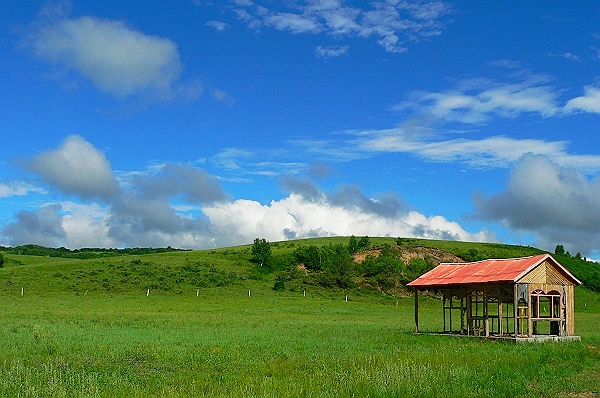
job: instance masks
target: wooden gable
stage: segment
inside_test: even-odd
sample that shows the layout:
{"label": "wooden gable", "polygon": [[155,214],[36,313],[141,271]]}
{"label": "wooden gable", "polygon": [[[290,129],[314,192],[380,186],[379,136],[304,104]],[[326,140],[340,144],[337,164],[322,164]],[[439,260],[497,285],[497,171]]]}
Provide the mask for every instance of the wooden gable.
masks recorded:
{"label": "wooden gable", "polygon": [[547,259],[517,281],[519,283],[537,283],[553,285],[572,285],[574,284],[572,279],[568,277],[550,262]]}

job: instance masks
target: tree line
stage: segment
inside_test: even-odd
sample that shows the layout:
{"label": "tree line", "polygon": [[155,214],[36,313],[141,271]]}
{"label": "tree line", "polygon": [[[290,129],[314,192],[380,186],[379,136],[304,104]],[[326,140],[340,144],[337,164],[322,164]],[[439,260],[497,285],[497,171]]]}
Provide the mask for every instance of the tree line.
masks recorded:
{"label": "tree line", "polygon": [[11,254],[67,258],[88,259],[126,254],[140,255],[162,253],[176,251],[182,251],[185,249],[177,249],[169,246],[165,248],[91,248],[69,249],[64,247],[52,248],[31,244],[12,247],[0,247],[0,251]]}
{"label": "tree line", "polygon": [[363,261],[356,261],[354,255],[369,249],[370,243],[368,236],[358,238],[351,236],[347,244],[331,244],[324,246],[310,245],[297,247],[291,254],[280,256],[273,256],[269,243],[264,239],[256,238],[251,249],[252,260],[260,269],[263,274],[276,272],[273,289],[278,290],[285,290],[287,285],[294,287],[313,285],[330,288],[336,288],[347,289],[360,287],[386,291],[399,288],[424,273],[433,268],[434,264],[422,258],[413,259],[406,264],[402,258],[402,251],[398,244],[394,245],[386,244],[371,253],[367,253]]}

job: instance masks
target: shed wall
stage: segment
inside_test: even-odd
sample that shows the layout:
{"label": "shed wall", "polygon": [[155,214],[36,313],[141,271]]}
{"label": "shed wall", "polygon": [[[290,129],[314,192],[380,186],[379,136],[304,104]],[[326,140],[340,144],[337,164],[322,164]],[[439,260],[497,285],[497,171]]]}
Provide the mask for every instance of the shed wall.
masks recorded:
{"label": "shed wall", "polygon": [[574,283],[567,278],[556,268],[547,261],[544,262],[524,276],[517,281],[520,283],[539,283],[559,285],[571,285]]}
{"label": "shed wall", "polygon": [[554,290],[555,291],[562,292],[564,287],[565,294],[566,296],[565,300],[566,332],[567,336],[571,336],[575,335],[574,322],[574,287],[572,284],[568,285],[561,285],[544,283],[529,283],[529,291],[530,295],[534,290],[542,290],[547,293]]}

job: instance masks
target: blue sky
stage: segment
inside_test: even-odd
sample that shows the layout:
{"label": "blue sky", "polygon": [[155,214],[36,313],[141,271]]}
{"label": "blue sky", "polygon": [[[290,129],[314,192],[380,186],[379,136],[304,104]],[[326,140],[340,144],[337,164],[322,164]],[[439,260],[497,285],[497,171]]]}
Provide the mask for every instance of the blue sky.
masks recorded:
{"label": "blue sky", "polygon": [[600,258],[600,41],[600,4],[593,2],[544,2],[264,1],[220,1],[182,0],[137,2],[3,2],[0,6],[2,91],[0,112],[3,143],[0,147],[0,245],[11,246],[30,243],[59,247],[109,247],[162,246],[207,248],[249,243],[257,236],[273,241],[318,236],[353,235],[416,237],[525,244],[552,250],[559,243],[572,253]]}

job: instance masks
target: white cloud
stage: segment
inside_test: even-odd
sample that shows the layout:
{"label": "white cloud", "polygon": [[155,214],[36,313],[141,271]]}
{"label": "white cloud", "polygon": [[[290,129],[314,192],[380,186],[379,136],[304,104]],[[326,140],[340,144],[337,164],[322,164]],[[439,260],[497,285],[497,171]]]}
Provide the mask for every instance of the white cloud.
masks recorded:
{"label": "white cloud", "polygon": [[213,20],[206,22],[205,26],[211,27],[218,31],[218,32],[222,32],[229,28],[229,24],[225,22]]}
{"label": "white cloud", "polygon": [[73,135],[66,138],[58,149],[44,152],[36,156],[33,160],[26,162],[26,167],[43,178],[47,183],[67,194],[74,194],[84,198],[100,198],[108,201],[117,194],[119,189],[109,163],[102,152],[101,152],[80,136]]}
{"label": "white cloud", "polygon": [[303,196],[292,193],[286,198],[263,205],[256,201],[242,199],[231,202],[220,202],[204,206],[201,210],[204,215],[196,219],[180,214],[166,201],[150,201],[142,197],[131,197],[110,208],[94,204],[84,204],[69,202],[54,206],[47,206],[37,212],[21,212],[16,220],[1,231],[12,245],[35,243],[57,247],[62,246],[73,248],[88,247],[166,247],[199,248],[222,247],[248,243],[258,236],[274,241],[323,236],[347,236],[352,235],[417,237],[435,239],[453,239],[471,241],[493,241],[495,236],[485,231],[470,233],[464,230],[458,223],[450,221],[441,216],[426,216],[415,211],[400,212],[392,216],[369,211],[357,206],[331,203],[324,195],[320,200],[307,200]]}
{"label": "white cloud", "polygon": [[[52,246],[80,247],[167,246],[201,248],[249,243],[258,235],[274,240],[321,236],[350,235],[391,236],[408,236],[443,239],[478,240],[489,240],[493,237],[484,231],[474,234],[467,232],[457,223],[449,221],[440,216],[427,216],[407,209],[398,195],[392,193],[377,199],[366,197],[358,187],[348,186],[329,194],[322,192],[309,180],[301,180],[289,177],[281,182],[292,192],[287,197],[265,205],[253,200],[243,199],[229,201],[214,177],[199,169],[189,166],[173,164],[160,165],[149,171],[123,174],[118,185],[108,162],[103,153],[79,136],[70,136],[55,150],[41,153],[28,164],[30,170],[42,176],[51,187],[55,187],[67,195],[74,194],[82,198],[83,202],[64,201],[43,207],[35,211],[19,212],[15,220],[2,229],[4,240],[13,244],[35,243]],[[232,150],[227,155],[243,156],[244,152]],[[258,167],[263,170],[268,169],[268,161]]]}
{"label": "white cloud", "polygon": [[337,57],[348,54],[349,46],[317,46],[315,50],[315,55],[316,53],[317,58],[328,58]]}
{"label": "white cloud", "polygon": [[592,113],[600,113],[600,87],[586,86],[584,89],[584,95],[579,97],[574,98],[568,101],[565,107],[565,111],[568,112],[580,111]]}
{"label": "white cloud", "polygon": [[428,129],[421,126],[412,126],[408,122],[404,127],[376,130],[352,130],[336,134],[336,138],[345,135],[347,139],[334,141],[320,140],[311,141],[307,140],[293,142],[309,153],[318,155],[333,162],[349,161],[370,157],[380,153],[404,153],[418,156],[428,161],[449,163],[457,162],[477,168],[503,168],[510,167],[526,153],[541,154],[548,156],[560,165],[573,167],[587,174],[593,174],[600,171],[600,156],[573,154],[568,152],[569,141],[549,141],[530,138],[515,138],[504,136],[494,136],[477,139],[461,138],[446,139],[442,136],[434,134]]}
{"label": "white cloud", "polygon": [[[74,71],[93,82],[101,90],[119,98],[141,95],[151,96],[156,100],[168,100],[182,91],[189,95],[189,90],[178,81],[182,68],[176,44],[167,39],[142,33],[129,27],[122,21],[107,20],[86,16],[78,18],[68,18],[61,15],[33,24],[28,40],[35,55],[42,59],[56,64],[63,68]],[[195,95],[199,95],[196,83],[192,83]]]}
{"label": "white cloud", "polygon": [[[243,175],[243,179],[247,181],[248,176],[256,175],[269,176],[276,176],[288,174],[297,174],[305,171],[308,166],[304,163],[287,160],[290,156],[287,151],[270,150],[258,148],[251,151],[239,148],[225,148],[210,159],[215,166],[221,168],[225,176],[236,179]],[[283,157],[287,159],[282,161],[278,160]]]}
{"label": "white cloud", "polygon": [[408,4],[404,2],[390,1],[376,1],[371,4],[373,9],[365,10],[357,7],[345,6],[340,0],[328,0],[326,1],[311,1],[303,5],[294,3],[289,9],[281,10],[270,9],[249,1],[234,1],[235,14],[252,29],[258,29],[264,26],[296,34],[305,33],[315,34],[324,33],[338,37],[342,36],[367,38],[372,37],[378,38],[378,42],[386,51],[399,53],[406,51],[406,43],[441,34],[444,26],[440,20],[452,11],[449,5],[439,1]]}
{"label": "white cloud", "polygon": [[467,232],[457,223],[451,222],[440,216],[427,217],[417,212],[412,211],[392,217],[388,217],[365,211],[357,207],[335,205],[323,199],[318,201],[308,200],[297,194],[292,194],[281,200],[272,202],[268,205],[262,205],[256,201],[244,200],[216,204],[202,208],[211,223],[224,235],[223,239],[234,244],[249,242],[255,237],[261,236],[273,241],[320,236],[344,236],[353,235],[419,237],[437,239],[455,239],[473,241],[492,240],[492,236],[484,232],[472,234]]}
{"label": "white cloud", "polygon": [[580,57],[577,55],[570,52],[565,52],[563,53],[556,54],[554,53],[550,53],[549,56],[554,57],[560,57],[569,60],[576,61],[580,60]]}
{"label": "white cloud", "polygon": [[72,202],[66,202],[62,203],[62,213],[61,229],[65,231],[65,242],[63,245],[70,248],[93,247],[102,247],[106,248],[119,247],[119,243],[110,238],[108,234],[109,229],[107,223],[109,212],[107,208],[96,203],[88,204],[84,204]]}
{"label": "white cloud", "polygon": [[265,17],[264,21],[267,26],[271,26],[278,30],[287,30],[293,33],[319,33],[322,29],[319,23],[311,17],[290,13],[275,13]]}
{"label": "white cloud", "polygon": [[525,113],[534,113],[546,117],[554,115],[560,111],[557,101],[558,94],[554,88],[544,84],[539,84],[536,78],[528,81],[517,83],[495,83],[487,81],[465,82],[463,89],[453,90],[442,92],[417,92],[412,94],[410,99],[401,103],[394,108],[398,110],[405,110],[447,121],[458,121],[464,123],[482,123],[493,117],[515,117]]}
{"label": "white cloud", "polygon": [[212,94],[213,99],[217,100],[216,101],[225,103],[230,105],[234,105],[236,101],[235,100],[232,96],[225,91],[220,89],[214,89],[211,94]]}
{"label": "white cloud", "polygon": [[0,198],[5,198],[15,196],[24,196],[30,193],[45,193],[45,190],[41,188],[27,183],[21,182],[15,182],[7,184],[0,182]]}

